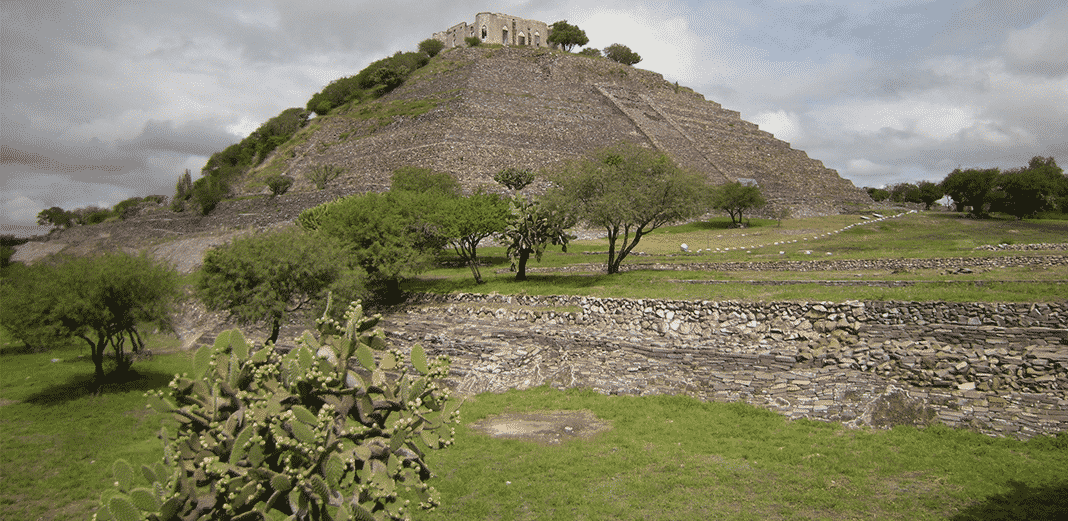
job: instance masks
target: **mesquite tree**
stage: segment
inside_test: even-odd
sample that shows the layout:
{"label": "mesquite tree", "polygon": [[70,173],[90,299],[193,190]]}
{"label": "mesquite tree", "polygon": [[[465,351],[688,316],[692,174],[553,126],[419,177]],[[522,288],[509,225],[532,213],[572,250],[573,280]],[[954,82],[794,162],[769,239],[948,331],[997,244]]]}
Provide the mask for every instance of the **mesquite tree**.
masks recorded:
{"label": "mesquite tree", "polygon": [[110,253],[97,256],[49,260],[27,267],[5,280],[0,291],[0,316],[6,328],[17,338],[35,347],[46,348],[50,342],[78,337],[89,345],[95,369],[95,381],[98,386],[103,380],[105,354],[109,348],[113,351],[118,373],[125,372],[132,363],[131,354],[143,350],[144,342],[138,328],[152,324],[164,330],[170,330],[170,307],[178,293],[177,272],[146,256]]}
{"label": "mesquite tree", "polygon": [[230,243],[208,251],[196,283],[199,296],[210,309],[228,311],[241,322],[248,323],[265,320],[271,328],[269,342],[276,342],[285,315],[302,307],[325,295],[326,291],[342,274],[346,266],[346,257],[342,248],[334,239],[294,228],[236,239]]}
{"label": "mesquite tree", "polygon": [[609,274],[618,273],[620,264],[639,242],[645,234],[663,225],[698,215],[702,209],[703,194],[708,190],[704,177],[681,170],[667,155],[630,144],[624,144],[598,151],[587,159],[569,162],[551,175],[555,185],[547,195],[555,207],[570,209],[576,217],[594,226],[603,227],[607,232],[609,244],[607,270]]}

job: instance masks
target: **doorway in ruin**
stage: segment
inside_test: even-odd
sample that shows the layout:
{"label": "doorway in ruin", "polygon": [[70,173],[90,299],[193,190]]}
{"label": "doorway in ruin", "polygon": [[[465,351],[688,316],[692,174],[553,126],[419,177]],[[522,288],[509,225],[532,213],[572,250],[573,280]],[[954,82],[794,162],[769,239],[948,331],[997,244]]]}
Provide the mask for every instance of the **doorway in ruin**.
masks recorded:
{"label": "doorway in ruin", "polygon": [[505,45],[507,45],[509,41],[509,32],[507,28],[503,29],[502,30],[502,39],[501,43]]}

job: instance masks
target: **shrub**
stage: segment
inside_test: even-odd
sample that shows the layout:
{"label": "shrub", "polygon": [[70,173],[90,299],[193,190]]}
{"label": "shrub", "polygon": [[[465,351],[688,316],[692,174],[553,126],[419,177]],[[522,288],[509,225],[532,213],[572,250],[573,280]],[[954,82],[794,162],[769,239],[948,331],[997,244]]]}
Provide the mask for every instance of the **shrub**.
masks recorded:
{"label": "shrub", "polygon": [[410,354],[411,374],[399,350],[386,351],[385,334],[374,328],[380,316],[364,317],[356,302],[349,307],[344,324],[321,318],[318,339],[306,331],[297,348],[284,355],[269,346],[255,350],[237,330],[221,333],[213,346],[202,346],[194,355],[192,376],[175,376],[168,390],[149,395],[153,408],[173,414],[179,423],[177,437],[163,430],[164,461],[139,469],[149,486],[136,486],[135,470],[123,459],[112,466],[117,489],[103,493],[97,519],[153,519],[273,519],[277,516],[310,520],[410,519],[409,502],[429,510],[439,503],[437,491],[425,482],[432,475],[424,460],[426,451],[451,446],[455,434],[450,425],[459,422],[458,405],[437,382],[448,373],[449,361],[445,356],[429,363],[422,348],[416,344]]}
{"label": "shrub", "polygon": [[317,189],[325,189],[328,183],[344,173],[345,169],[339,166],[331,165],[318,165],[305,172],[305,177],[315,185]]}
{"label": "shrub", "polygon": [[577,53],[579,55],[593,57],[601,57],[602,55],[600,50],[596,48],[584,48]]}
{"label": "shrub", "polygon": [[477,37],[471,36],[465,38],[464,41],[468,47],[476,47],[480,45],[482,41]]}
{"label": "shrub", "polygon": [[229,193],[229,187],[227,182],[218,176],[206,176],[197,180],[193,185],[192,199],[196,202],[202,215],[208,215]]}
{"label": "shrub", "polygon": [[274,175],[267,179],[266,184],[271,191],[273,196],[278,196],[286,193],[293,183],[294,181],[292,177],[280,175]]}
{"label": "shrub", "polygon": [[532,171],[524,169],[514,168],[506,168],[497,173],[494,177],[495,181],[503,186],[516,191],[521,190],[533,182],[535,175]]}
{"label": "shrub", "polygon": [[84,208],[80,208],[73,211],[75,215],[75,220],[78,224],[85,225],[92,225],[102,223],[110,217],[114,215],[110,209],[93,206],[89,206]]}
{"label": "shrub", "polygon": [[132,197],[118,203],[112,208],[113,215],[116,215],[123,220],[136,216],[139,211],[139,205],[145,200],[140,197]]}
{"label": "shrub", "polygon": [[628,47],[624,45],[616,43],[609,46],[604,49],[604,55],[609,59],[625,65],[633,65],[640,62],[642,60],[641,56],[634,52]]}
{"label": "shrub", "polygon": [[418,47],[419,51],[426,54],[432,58],[441,52],[444,48],[445,44],[439,40],[434,38],[430,38],[421,42]]}
{"label": "shrub", "polygon": [[42,226],[51,225],[57,227],[69,228],[74,222],[75,214],[56,206],[50,208],[43,210],[37,214],[37,224]]}

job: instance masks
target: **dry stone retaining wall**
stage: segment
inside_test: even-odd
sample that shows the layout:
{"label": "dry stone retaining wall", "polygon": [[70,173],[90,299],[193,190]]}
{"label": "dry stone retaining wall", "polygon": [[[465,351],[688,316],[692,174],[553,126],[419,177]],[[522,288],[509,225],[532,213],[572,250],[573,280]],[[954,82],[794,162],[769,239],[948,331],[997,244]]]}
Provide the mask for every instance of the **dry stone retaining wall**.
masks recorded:
{"label": "dry stone retaining wall", "polygon": [[1025,436],[1068,430],[1068,304],[998,304],[927,302],[764,303],[612,299],[560,296],[539,297],[458,294],[426,297],[419,304],[387,317],[384,327],[401,347],[420,341],[431,352],[453,356],[458,388],[470,392],[493,391],[544,384],[560,387],[585,386],[610,394],[687,394],[709,400],[744,401],[774,409],[793,418],[805,417],[862,425],[925,424],[937,420],[953,426],[968,426],[989,434]]}

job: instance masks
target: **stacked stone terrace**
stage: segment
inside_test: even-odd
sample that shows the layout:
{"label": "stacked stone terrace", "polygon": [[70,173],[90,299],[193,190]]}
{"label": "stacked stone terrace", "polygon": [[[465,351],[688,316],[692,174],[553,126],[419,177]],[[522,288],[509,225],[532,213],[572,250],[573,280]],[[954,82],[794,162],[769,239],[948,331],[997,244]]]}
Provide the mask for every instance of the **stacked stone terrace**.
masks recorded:
{"label": "stacked stone terrace", "polygon": [[1068,308],[1063,304],[967,304],[939,302],[779,302],[763,303],[473,295],[433,296],[405,311],[387,316],[383,324],[393,343],[406,347],[419,342],[432,354],[448,354],[453,360],[452,384],[461,392],[474,393],[546,385],[560,388],[587,387],[608,394],[685,394],[708,400],[742,401],[781,412],[789,417],[836,421],[855,426],[924,425],[937,421],[990,434],[1029,437],[1039,433],[1052,434],[1068,428]]}
{"label": "stacked stone terrace", "polygon": [[838,213],[846,205],[871,203],[866,194],[820,163],[740,118],[739,114],[665,81],[661,75],[605,60],[523,47],[498,48],[456,48],[443,53],[428,70],[420,71],[397,91],[372,103],[389,103],[437,100],[436,108],[420,116],[403,118],[386,125],[340,117],[325,118],[323,127],[288,160],[288,173],[299,179],[303,171],[319,164],[341,164],[353,172],[342,182],[347,190],[356,192],[386,188],[390,172],[408,164],[455,173],[467,188],[493,184],[491,175],[506,167],[540,169],[625,140],[665,151],[684,167],[704,173],[716,184],[743,178],[757,180],[773,205],[792,207],[795,216]]}

